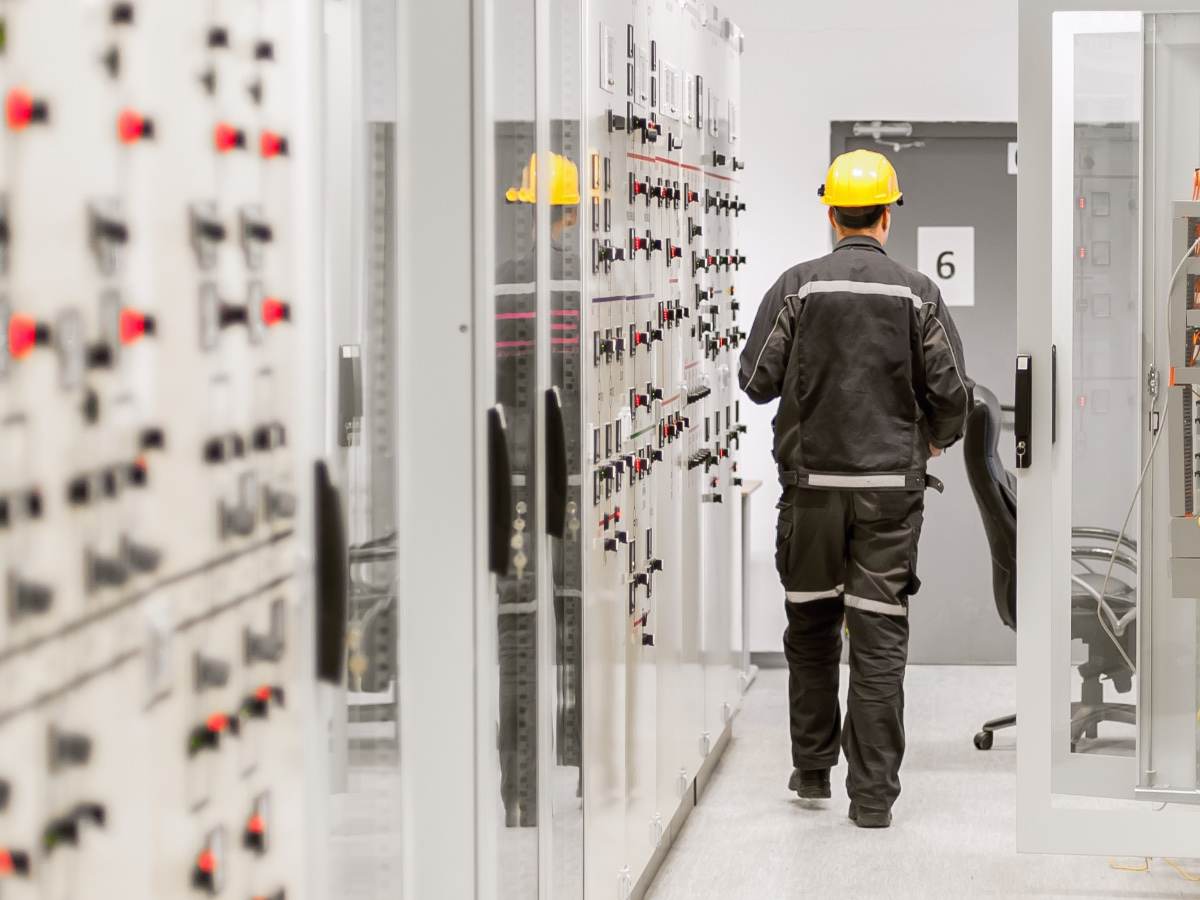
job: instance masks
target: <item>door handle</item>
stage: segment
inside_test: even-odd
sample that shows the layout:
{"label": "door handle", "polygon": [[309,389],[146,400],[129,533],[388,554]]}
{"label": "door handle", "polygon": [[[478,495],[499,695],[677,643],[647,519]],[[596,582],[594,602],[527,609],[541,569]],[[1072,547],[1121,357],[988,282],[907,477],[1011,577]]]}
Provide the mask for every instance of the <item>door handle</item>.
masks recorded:
{"label": "door handle", "polygon": [[546,480],[546,531],[550,535],[561,539],[565,536],[568,499],[568,463],[566,425],[561,396],[557,387],[551,387],[545,393],[545,420],[547,448]]}
{"label": "door handle", "polygon": [[1021,469],[1029,468],[1031,464],[1032,430],[1032,355],[1022,354],[1016,358],[1014,426],[1016,445],[1016,468]]}
{"label": "door handle", "polygon": [[512,499],[512,471],[506,419],[502,405],[498,404],[487,411],[488,447],[488,524],[488,550],[489,570],[497,575],[504,576],[508,574]]}
{"label": "door handle", "polygon": [[343,681],[343,666],[346,655],[345,639],[348,604],[349,580],[348,545],[340,494],[333,484],[325,461],[317,461],[314,472],[315,502],[315,566],[317,597],[316,610],[316,675],[319,680],[340,686]]}

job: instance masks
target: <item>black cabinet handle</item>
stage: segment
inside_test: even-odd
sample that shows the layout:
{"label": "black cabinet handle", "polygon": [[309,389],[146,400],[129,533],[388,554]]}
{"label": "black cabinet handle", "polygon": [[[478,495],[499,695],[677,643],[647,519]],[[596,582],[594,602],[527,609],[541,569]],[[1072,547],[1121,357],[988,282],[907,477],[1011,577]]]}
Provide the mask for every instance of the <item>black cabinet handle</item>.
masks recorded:
{"label": "black cabinet handle", "polygon": [[1029,468],[1031,464],[1032,430],[1032,357],[1028,355],[1019,355],[1016,360],[1015,383],[1015,393],[1014,428],[1016,443],[1016,468],[1021,469]]}
{"label": "black cabinet handle", "polygon": [[546,531],[550,535],[561,539],[565,536],[568,498],[568,467],[566,425],[560,393],[556,386],[545,391],[545,420],[547,447],[546,476],[547,480],[546,521]]}
{"label": "black cabinet handle", "polygon": [[1057,442],[1057,399],[1058,383],[1057,360],[1057,349],[1056,345],[1052,345],[1051,350],[1051,378],[1052,382],[1051,405],[1051,430],[1052,444]]}
{"label": "black cabinet handle", "polygon": [[495,574],[503,576],[508,574],[512,505],[512,470],[509,450],[506,419],[502,405],[497,404],[487,412],[489,501],[488,518],[489,525],[488,548],[489,570]]}
{"label": "black cabinet handle", "polygon": [[316,677],[337,686],[343,683],[343,670],[346,654],[346,628],[348,609],[349,573],[347,536],[340,495],[332,482],[325,462],[317,461],[314,472],[315,526],[316,626]]}

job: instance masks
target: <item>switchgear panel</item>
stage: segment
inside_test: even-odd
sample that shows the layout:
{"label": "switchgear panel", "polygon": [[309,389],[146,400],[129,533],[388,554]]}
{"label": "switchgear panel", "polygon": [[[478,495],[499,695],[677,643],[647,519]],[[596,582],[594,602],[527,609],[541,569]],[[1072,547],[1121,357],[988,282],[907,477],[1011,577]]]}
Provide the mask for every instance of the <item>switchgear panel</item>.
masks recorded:
{"label": "switchgear panel", "polygon": [[[743,35],[708,3],[639,1],[591,3],[586,38],[590,48],[581,183],[586,186],[581,220],[586,253],[581,420],[584,430],[582,551],[585,561],[584,790],[586,896],[607,897],[615,877],[620,895],[636,891],[702,764],[722,734],[740,693],[731,639],[740,492],[737,456],[743,431],[734,375],[743,330],[738,313],[738,273],[749,261],[737,227],[749,209],[739,181],[748,159],[737,129]],[[606,756],[603,764],[588,766],[589,746]]]}
{"label": "switchgear panel", "polygon": [[0,682],[0,894],[7,898],[305,898],[299,706],[304,696],[295,564],[299,480],[294,322],[307,314],[298,278],[293,74],[300,63],[291,6],[282,0],[196,3],[94,2],[0,4],[0,88],[4,102],[0,160]]}

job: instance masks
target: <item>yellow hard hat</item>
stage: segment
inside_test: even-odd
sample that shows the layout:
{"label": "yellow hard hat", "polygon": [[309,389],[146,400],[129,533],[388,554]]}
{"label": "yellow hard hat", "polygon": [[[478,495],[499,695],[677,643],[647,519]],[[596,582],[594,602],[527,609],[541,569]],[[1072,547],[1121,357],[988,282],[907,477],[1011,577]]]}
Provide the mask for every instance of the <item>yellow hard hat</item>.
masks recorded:
{"label": "yellow hard hat", "polygon": [[838,156],[829,168],[825,184],[819,188],[818,194],[826,206],[855,208],[903,203],[897,173],[891,162],[880,153],[861,149]]}
{"label": "yellow hard hat", "polygon": [[[550,156],[551,162],[551,177],[550,200],[552,206],[574,206],[580,203],[578,168],[573,161],[553,152]],[[537,155],[533,154],[523,171],[521,187],[508,189],[505,196],[508,202],[533,204],[537,202]]]}

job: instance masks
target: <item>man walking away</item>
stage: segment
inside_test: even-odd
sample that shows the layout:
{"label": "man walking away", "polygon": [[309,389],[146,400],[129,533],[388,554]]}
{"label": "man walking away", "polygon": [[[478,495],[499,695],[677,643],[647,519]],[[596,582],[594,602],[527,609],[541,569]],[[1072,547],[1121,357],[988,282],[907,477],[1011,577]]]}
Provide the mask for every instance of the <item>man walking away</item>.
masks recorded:
{"label": "man walking away", "polygon": [[[775,424],[774,453],[783,489],[777,530],[776,565],[786,593],[785,655],[788,661],[793,772],[788,786],[804,799],[830,798],[830,770],[839,760],[839,740],[848,762],[849,817],[861,827],[887,827],[900,789],[899,772],[905,746],[903,680],[907,658],[909,598],[919,590],[916,562],[925,487],[941,485],[926,473],[926,462],[960,439],[972,404],[972,382],[966,377],[961,342],[935,283],[889,258],[884,249],[891,228],[891,205],[903,203],[895,168],[882,154],[861,150],[836,158],[820,193],[838,240],[831,254],[787,269],[765,296],[740,359],[739,383],[750,399],[761,405],[780,398]],[[838,692],[843,617],[850,635],[850,680],[846,721],[842,729]]]}

